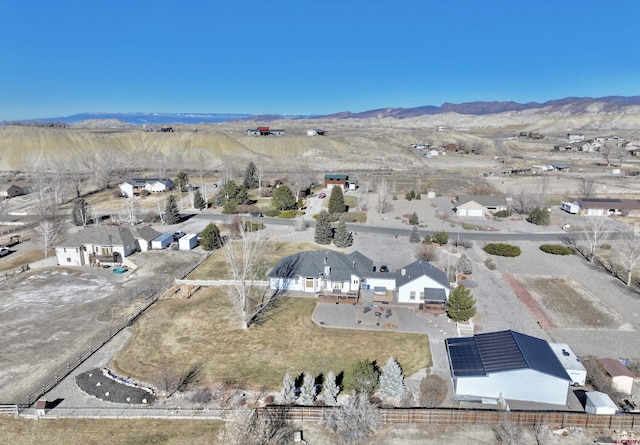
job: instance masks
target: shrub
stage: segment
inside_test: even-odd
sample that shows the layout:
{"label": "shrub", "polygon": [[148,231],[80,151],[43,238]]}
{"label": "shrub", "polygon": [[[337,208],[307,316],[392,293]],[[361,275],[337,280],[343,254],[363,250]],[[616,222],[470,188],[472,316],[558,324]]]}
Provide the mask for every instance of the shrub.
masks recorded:
{"label": "shrub", "polygon": [[441,245],[445,245],[448,243],[449,239],[449,235],[444,231],[439,231],[434,233],[431,239],[434,243]]}
{"label": "shrub", "polygon": [[456,270],[460,273],[467,274],[471,274],[473,271],[473,264],[471,260],[464,254],[463,254],[458,261],[456,265]]}
{"label": "shrub", "polygon": [[422,240],[423,244],[430,244],[432,243],[431,236],[428,234],[427,233],[424,237],[423,242]]}
{"label": "shrub", "polygon": [[410,193],[406,193],[406,195],[405,196],[408,201],[411,201],[413,199]]}
{"label": "shrub", "polygon": [[550,221],[550,216],[548,210],[544,208],[536,208],[530,212],[526,220],[528,222],[537,225],[548,225]]}
{"label": "shrub", "polygon": [[284,211],[280,211],[277,216],[280,218],[287,219],[291,219],[295,218],[298,214],[298,211],[296,210],[282,210]]}
{"label": "shrub", "polygon": [[612,247],[610,243],[602,243],[600,247],[601,249],[605,249],[606,250],[611,249],[611,247]]}
{"label": "shrub", "polygon": [[494,214],[493,215],[498,218],[505,218],[510,216],[510,212],[507,210],[499,210],[501,211],[494,212]]}
{"label": "shrub", "polygon": [[488,253],[494,255],[506,257],[515,257],[520,255],[521,251],[520,247],[508,244],[502,243],[492,243],[485,245],[483,249]]}
{"label": "shrub", "polygon": [[419,218],[416,212],[413,213],[413,214],[409,216],[408,221],[410,225],[418,225],[419,223]]}
{"label": "shrub", "polygon": [[416,193],[415,198],[417,200],[421,200],[421,195],[420,193]]}
{"label": "shrub", "polygon": [[555,244],[544,244],[539,247],[543,252],[556,255],[570,255],[574,253],[574,250],[571,248],[566,246]]}

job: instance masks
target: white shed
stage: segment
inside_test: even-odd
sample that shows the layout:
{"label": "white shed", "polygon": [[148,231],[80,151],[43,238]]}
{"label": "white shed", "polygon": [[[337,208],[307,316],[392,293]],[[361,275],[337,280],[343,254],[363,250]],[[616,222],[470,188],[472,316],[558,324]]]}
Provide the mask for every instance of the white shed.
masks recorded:
{"label": "white shed", "polygon": [[605,415],[615,415],[617,411],[617,407],[608,395],[604,393],[595,391],[585,392],[586,397],[586,401],[585,410],[588,414]]}
{"label": "white shed", "polygon": [[571,379],[572,385],[584,386],[586,381],[587,371],[576,355],[567,344],[555,343],[549,343],[549,345]]}
{"label": "white shed", "polygon": [[173,233],[163,233],[163,234],[151,241],[151,249],[158,250],[166,248],[174,241]]}
{"label": "white shed", "polygon": [[197,234],[188,234],[178,239],[179,250],[190,250],[196,247],[198,243]]}

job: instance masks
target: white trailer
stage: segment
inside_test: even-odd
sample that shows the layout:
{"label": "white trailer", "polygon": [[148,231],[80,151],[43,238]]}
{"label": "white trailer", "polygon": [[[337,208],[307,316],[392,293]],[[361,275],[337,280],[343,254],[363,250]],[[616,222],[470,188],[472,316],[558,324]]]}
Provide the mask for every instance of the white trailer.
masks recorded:
{"label": "white trailer", "polygon": [[587,371],[576,355],[567,344],[557,343],[549,343],[549,345],[571,379],[572,385],[577,386],[585,386]]}
{"label": "white trailer", "polygon": [[580,210],[580,206],[574,202],[573,203],[567,202],[561,202],[560,206],[561,210],[563,210],[569,213],[574,214],[578,214]]}
{"label": "white trailer", "polygon": [[151,241],[151,248],[155,250],[159,250],[167,248],[174,240],[173,233],[164,233]]}
{"label": "white trailer", "polygon": [[190,250],[196,247],[198,243],[197,234],[187,234],[179,239],[178,242],[179,250]]}

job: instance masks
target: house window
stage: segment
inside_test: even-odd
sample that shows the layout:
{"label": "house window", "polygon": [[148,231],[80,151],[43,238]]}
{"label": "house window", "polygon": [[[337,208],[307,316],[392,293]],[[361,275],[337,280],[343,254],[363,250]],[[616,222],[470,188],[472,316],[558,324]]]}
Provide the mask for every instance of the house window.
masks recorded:
{"label": "house window", "polygon": [[425,298],[424,291],[421,291],[419,295],[420,300],[424,300]]}
{"label": "house window", "polygon": [[410,291],[410,300],[415,300],[416,298],[416,292],[414,291]]}
{"label": "house window", "polygon": [[314,282],[313,278],[306,278],[305,287],[308,288],[313,288],[314,286]]}
{"label": "house window", "polygon": [[71,258],[69,257],[67,257],[67,262],[70,263],[71,262]]}
{"label": "house window", "polygon": [[63,248],[63,252],[66,253],[66,248]]}
{"label": "house window", "polygon": [[332,285],[333,285],[333,289],[338,289],[338,290],[342,288],[342,283],[340,282],[333,282]]}
{"label": "house window", "polygon": [[294,284],[297,285],[299,284],[299,279],[297,276],[294,280]]}

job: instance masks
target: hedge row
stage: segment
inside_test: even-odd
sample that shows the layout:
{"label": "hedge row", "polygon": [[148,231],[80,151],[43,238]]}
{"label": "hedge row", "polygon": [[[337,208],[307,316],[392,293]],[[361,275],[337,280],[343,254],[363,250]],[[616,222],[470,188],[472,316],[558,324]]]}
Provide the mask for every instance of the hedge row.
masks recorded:
{"label": "hedge row", "polygon": [[502,243],[492,243],[485,245],[483,249],[488,253],[494,255],[506,257],[515,257],[520,255],[521,251],[520,247]]}
{"label": "hedge row", "polygon": [[566,246],[555,244],[544,244],[539,247],[543,252],[556,255],[571,255],[576,252],[571,248]]}

